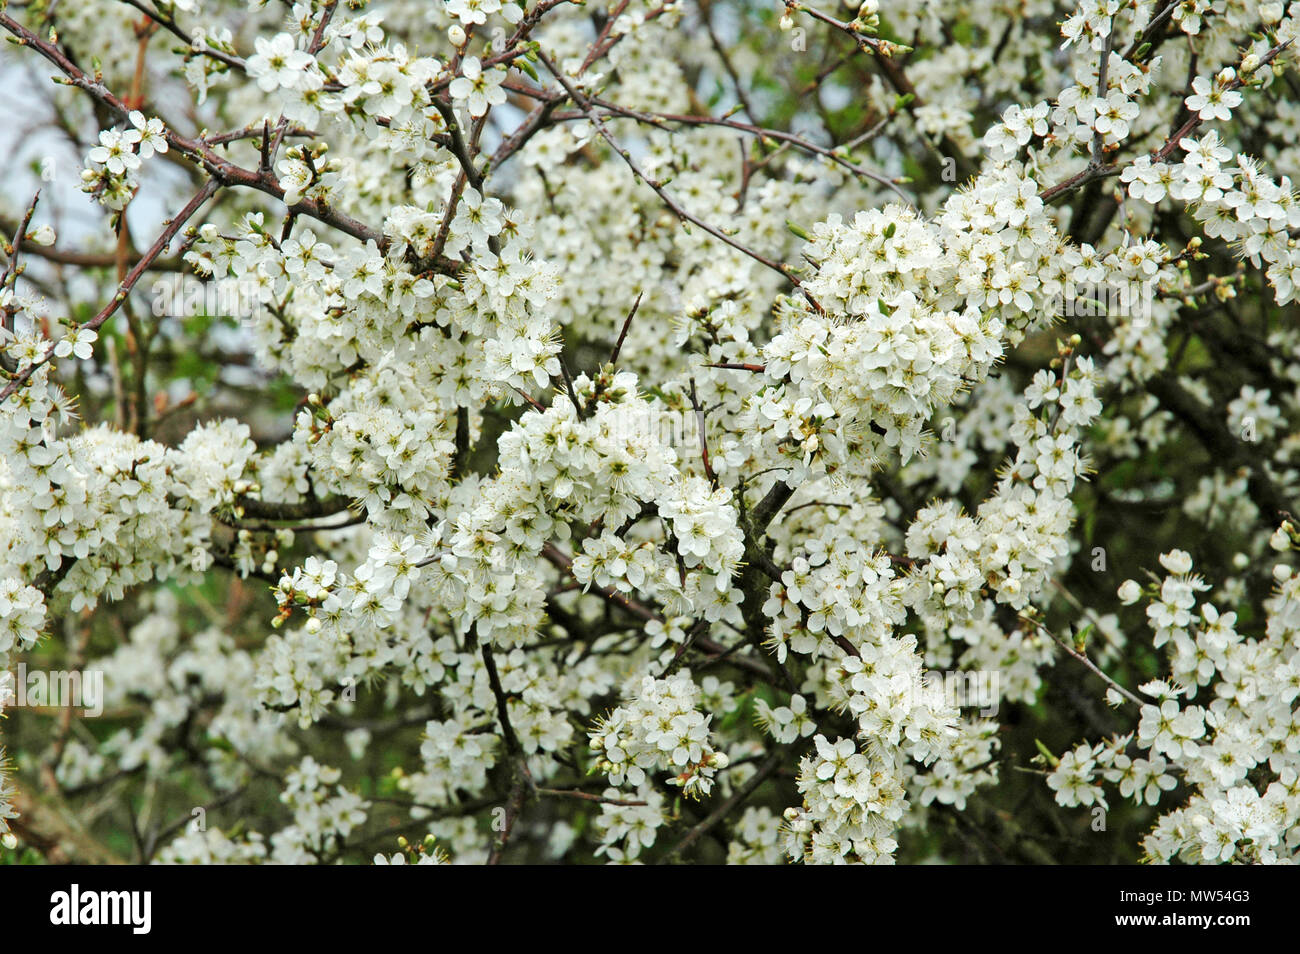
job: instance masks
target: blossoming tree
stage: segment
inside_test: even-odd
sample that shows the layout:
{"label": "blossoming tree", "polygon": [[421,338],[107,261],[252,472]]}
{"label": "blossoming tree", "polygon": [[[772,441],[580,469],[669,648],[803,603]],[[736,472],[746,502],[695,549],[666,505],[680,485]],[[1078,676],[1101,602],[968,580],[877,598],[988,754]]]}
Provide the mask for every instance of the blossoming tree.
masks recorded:
{"label": "blossoming tree", "polygon": [[[0,833],[10,856],[174,862],[495,862],[1288,861],[1300,851],[1300,527],[1300,401],[1300,202],[1287,175],[1300,161],[1300,3],[1184,0],[816,4],[727,0],[36,0],[0,5],[5,81],[29,83],[18,119],[36,130],[41,192],[16,160],[4,173],[0,291],[0,694],[9,756],[0,785]],[[103,674],[102,715],[85,700],[31,700],[30,673]]]}

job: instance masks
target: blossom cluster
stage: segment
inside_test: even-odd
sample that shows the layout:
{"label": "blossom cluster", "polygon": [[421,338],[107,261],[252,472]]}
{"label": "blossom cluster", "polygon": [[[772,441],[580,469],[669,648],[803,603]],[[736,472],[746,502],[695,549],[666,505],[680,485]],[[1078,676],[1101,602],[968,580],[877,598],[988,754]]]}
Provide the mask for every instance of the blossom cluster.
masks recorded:
{"label": "blossom cluster", "polygon": [[597,767],[608,775],[612,784],[640,786],[647,778],[647,770],[666,769],[673,773],[668,783],[682,788],[686,794],[701,796],[710,794],[716,771],[726,768],[729,760],[725,753],[714,750],[709,739],[709,719],[697,709],[699,690],[687,672],[663,679],[646,676],[632,698],[598,723],[591,734],[590,747],[598,754]]}
{"label": "blossom cluster", "polygon": [[[110,851],[126,815],[97,807],[115,786],[141,792],[164,839],[135,838],[136,860],[188,863],[398,864],[698,860],[753,864],[981,860],[989,843],[1025,861],[1076,851],[1087,812],[1112,813],[1107,856],[1158,861],[1291,863],[1300,851],[1300,510],[1299,196],[1288,173],[1300,160],[1300,109],[1286,99],[1300,67],[1300,3],[1030,2],[1013,16],[995,2],[855,4],[844,19],[804,4],[622,0],[591,10],[550,0],[301,0],[287,5],[201,0],[142,6],[83,0],[42,23],[38,7],[1,13],[0,26],[64,75],[47,110],[73,143],[93,228],[65,228],[59,176],[28,206],[0,203],[0,708],[17,664],[104,672],[104,717],[44,721],[12,707],[0,713],[16,770],[0,755],[0,846],[25,852],[11,827],[15,786],[52,786]],[[253,289],[240,314],[213,315],[203,302],[152,315],[140,298],[156,272]],[[808,32],[842,67],[809,71]],[[953,698],[952,684],[984,684],[991,695]]]}

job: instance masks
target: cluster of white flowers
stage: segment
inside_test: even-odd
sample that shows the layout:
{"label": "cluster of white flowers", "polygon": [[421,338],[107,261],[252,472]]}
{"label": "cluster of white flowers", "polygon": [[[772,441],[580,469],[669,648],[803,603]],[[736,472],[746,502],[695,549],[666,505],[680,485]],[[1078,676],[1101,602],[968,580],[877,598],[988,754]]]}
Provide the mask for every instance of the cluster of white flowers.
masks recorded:
{"label": "cluster of white flowers", "polygon": [[598,722],[590,737],[590,748],[598,754],[596,767],[608,775],[612,784],[640,786],[647,780],[647,772],[666,769],[672,774],[667,783],[682,788],[687,795],[707,796],[713,788],[716,772],[727,767],[729,760],[725,753],[714,749],[709,738],[710,719],[698,710],[700,690],[688,673],[683,672],[663,679],[646,676],[629,701]]}
{"label": "cluster of white flowers", "polygon": [[[1292,855],[1300,845],[1297,833],[1300,822],[1300,729],[1292,709],[1300,695],[1300,652],[1294,624],[1300,620],[1300,579],[1290,567],[1279,563],[1274,574],[1279,590],[1267,601],[1268,627],[1264,637],[1245,637],[1236,631],[1236,613],[1221,613],[1212,602],[1197,603],[1197,593],[1211,588],[1193,571],[1193,560],[1186,551],[1173,550],[1159,557],[1168,575],[1148,588],[1146,614],[1154,636],[1153,645],[1167,654],[1169,677],[1139,686],[1141,697],[1115,694],[1117,704],[1138,709],[1135,730],[1095,744],[1084,743],[1056,758],[1047,780],[1061,806],[1107,804],[1102,782],[1118,786],[1122,797],[1166,809],[1143,844],[1149,859],[1160,862],[1273,862]],[[1181,783],[1191,792],[1185,801],[1170,811],[1163,801]],[[1128,603],[1140,602],[1143,588],[1127,580],[1120,595]]]}
{"label": "cluster of white flowers", "polygon": [[169,148],[164,125],[159,118],[146,118],[137,109],[129,113],[129,125],[103,130],[99,136],[99,144],[90,150],[87,157],[90,165],[82,174],[83,190],[96,195],[105,206],[117,210],[123,209],[132,198],[139,185],[139,172],[143,162],[157,153],[166,153]]}
{"label": "cluster of white flowers", "polygon": [[983,588],[988,587],[996,601],[1020,610],[1029,605],[1047,583],[1056,562],[1069,555],[1068,532],[1074,514],[1070,496],[1086,464],[1079,447],[1078,433],[1101,409],[1094,392],[1098,376],[1089,357],[1079,357],[1067,368],[1071,352],[1063,348],[1059,373],[1040,371],[1030,384],[1011,430],[1018,452],[992,494],[970,518],[958,512],[951,502],[924,507],[907,531],[907,556],[925,565],[912,576],[917,584],[907,598],[924,613],[938,613],[941,619],[955,619],[975,611]]}
{"label": "cluster of white flowers", "polygon": [[20,650],[31,646],[38,638],[45,620],[44,594],[34,587],[23,584],[20,580],[10,577],[0,580],[0,653],[6,654],[1,658],[8,660],[8,654],[16,648]]}
{"label": "cluster of white flowers", "polygon": [[951,402],[960,388],[982,379],[1001,354],[1007,333],[1020,334],[1030,312],[1039,312],[1060,283],[1042,283],[1038,259],[1051,260],[1059,242],[1037,195],[1037,186],[1008,165],[950,199],[933,225],[900,206],[857,214],[850,228],[834,216],[816,226],[806,254],[817,270],[802,286],[817,304],[805,302],[789,311],[786,329],[761,349],[772,386],[754,398],[742,423],[772,443],[797,474],[834,471],[853,448],[873,459],[894,447],[905,460],[920,450],[924,424],[937,409]]}
{"label": "cluster of white flowers", "polygon": [[308,755],[286,773],[281,800],[292,812],[292,822],[268,838],[253,830],[233,839],[218,831],[195,826],[171,842],[160,855],[160,863],[185,864],[243,864],[252,863],[297,864],[326,863],[340,852],[348,836],[365,820],[370,803],[340,784],[340,769],[320,764]]}
{"label": "cluster of white flowers", "polygon": [[[1284,98],[1300,54],[1300,4],[1086,0],[1063,13],[1036,2],[1013,18],[994,0],[947,11],[921,1],[853,3],[850,22],[792,3],[768,36],[738,3],[620,2],[592,19],[579,5],[498,0],[295,1],[291,11],[237,0],[177,0],[158,8],[177,57],[136,29],[145,11],[106,0],[81,0],[50,31],[25,10],[5,14],[4,27],[70,76],[50,111],[64,124],[95,122],[78,184],[101,203],[111,236],[82,250],[5,199],[0,297],[0,706],[11,666],[39,655],[102,669],[109,721],[53,740],[9,710],[24,765],[44,759],[65,794],[143,783],[169,808],[201,789],[237,803],[277,779],[282,797],[236,831],[215,817],[147,850],[161,862],[422,864],[520,859],[893,862],[910,828],[945,861],[968,850],[944,839],[933,818],[998,807],[1008,765],[1038,759],[1037,809],[1131,811],[1149,860],[1291,862],[1300,852],[1300,584],[1286,511],[1300,495],[1300,327],[1284,312],[1300,298],[1300,198],[1285,171],[1300,163],[1300,110]],[[791,68],[796,25],[845,55],[890,61],[867,81],[834,69],[798,95],[820,106],[787,123],[772,78]],[[141,313],[142,276],[165,268],[253,290],[238,315]],[[208,184],[160,245],[144,240],[162,155]],[[1116,712],[1058,757],[1001,710],[1032,707],[1072,739],[1097,690]],[[743,44],[706,22],[714,5],[742,13]],[[11,783],[0,756],[0,844],[10,847]],[[194,100],[146,117],[146,96],[184,92]],[[1156,561],[1164,576],[1112,581]],[[412,829],[392,852],[391,813]],[[952,682],[990,691],[954,699]]]}
{"label": "cluster of white flowers", "polygon": [[887,862],[898,845],[892,834],[905,808],[905,789],[901,783],[899,765],[873,746],[862,752],[852,739],[841,738],[832,743],[819,734],[815,740],[815,754],[800,759],[798,789],[804,797],[804,808],[786,810],[788,853],[805,856],[813,863],[844,863],[852,859],[866,863]]}

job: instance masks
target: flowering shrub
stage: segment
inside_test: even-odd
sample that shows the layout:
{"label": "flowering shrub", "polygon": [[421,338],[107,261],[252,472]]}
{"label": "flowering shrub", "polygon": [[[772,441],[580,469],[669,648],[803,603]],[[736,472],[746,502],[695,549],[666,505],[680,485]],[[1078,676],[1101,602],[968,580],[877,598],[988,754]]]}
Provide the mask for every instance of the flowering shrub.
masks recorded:
{"label": "flowering shrub", "polygon": [[[1110,861],[1282,863],[1300,855],[1300,533],[1292,513],[1300,492],[1300,198],[1287,175],[1300,161],[1300,3],[1154,0],[863,3],[847,10],[793,0],[44,0],[0,9],[5,78],[39,77],[23,107],[43,184],[38,196],[18,163],[6,170],[0,345],[0,700],[8,758],[0,764],[0,837],[9,858],[247,863]],[[33,705],[24,678],[100,670],[105,698]],[[213,284],[238,283],[237,307],[224,314]]]}

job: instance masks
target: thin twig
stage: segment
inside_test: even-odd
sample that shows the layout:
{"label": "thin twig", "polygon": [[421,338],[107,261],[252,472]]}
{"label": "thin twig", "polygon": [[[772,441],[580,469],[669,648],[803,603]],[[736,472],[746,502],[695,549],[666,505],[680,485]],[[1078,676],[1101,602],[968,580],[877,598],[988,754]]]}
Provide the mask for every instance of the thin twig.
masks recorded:
{"label": "thin twig", "polygon": [[632,322],[638,311],[643,297],[643,292],[640,292],[627,316],[624,321],[619,335],[612,351],[609,361],[610,366],[616,364]]}

